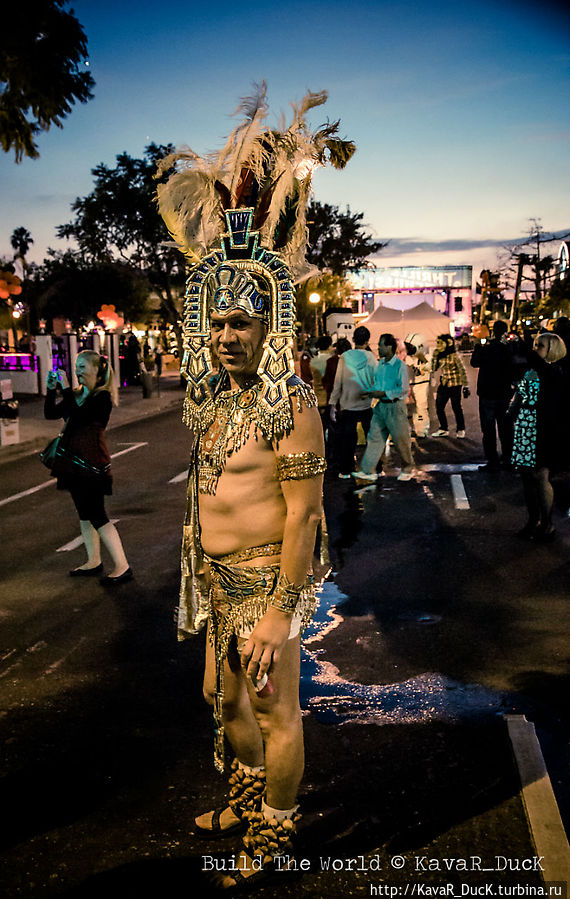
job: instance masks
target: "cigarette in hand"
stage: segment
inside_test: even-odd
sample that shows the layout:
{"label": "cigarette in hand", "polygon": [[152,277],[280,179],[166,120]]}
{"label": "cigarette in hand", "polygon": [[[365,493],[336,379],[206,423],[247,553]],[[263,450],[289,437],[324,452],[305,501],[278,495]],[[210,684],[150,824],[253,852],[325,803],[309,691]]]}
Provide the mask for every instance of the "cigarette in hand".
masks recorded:
{"label": "cigarette in hand", "polygon": [[266,672],[255,684],[255,689],[258,695],[262,698],[271,695],[274,691],[273,685],[269,679]]}

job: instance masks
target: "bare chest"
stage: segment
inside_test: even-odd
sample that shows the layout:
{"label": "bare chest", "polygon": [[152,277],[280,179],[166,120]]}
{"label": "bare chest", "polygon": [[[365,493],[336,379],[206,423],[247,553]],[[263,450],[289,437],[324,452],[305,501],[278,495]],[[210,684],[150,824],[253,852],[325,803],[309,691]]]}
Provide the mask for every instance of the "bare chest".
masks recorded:
{"label": "bare chest", "polygon": [[275,478],[275,456],[270,446],[255,427],[253,422],[229,416],[222,412],[210,426],[200,439],[199,452],[199,493],[204,494],[212,494],[217,492],[220,479],[226,481],[238,475],[243,476],[255,473],[263,480]]}

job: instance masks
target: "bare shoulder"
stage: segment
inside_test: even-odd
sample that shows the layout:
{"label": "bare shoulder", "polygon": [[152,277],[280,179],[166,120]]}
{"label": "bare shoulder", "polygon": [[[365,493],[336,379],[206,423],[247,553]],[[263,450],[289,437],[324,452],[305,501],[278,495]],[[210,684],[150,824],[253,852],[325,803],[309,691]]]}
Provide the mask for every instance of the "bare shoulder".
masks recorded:
{"label": "bare shoulder", "polygon": [[[289,386],[292,411],[293,427],[289,434],[283,437],[274,447],[275,452],[280,455],[290,453],[311,452],[323,455],[324,451],[323,429],[320,416],[312,390],[299,379],[295,379]],[[311,397],[311,405],[306,402],[306,397]]]}

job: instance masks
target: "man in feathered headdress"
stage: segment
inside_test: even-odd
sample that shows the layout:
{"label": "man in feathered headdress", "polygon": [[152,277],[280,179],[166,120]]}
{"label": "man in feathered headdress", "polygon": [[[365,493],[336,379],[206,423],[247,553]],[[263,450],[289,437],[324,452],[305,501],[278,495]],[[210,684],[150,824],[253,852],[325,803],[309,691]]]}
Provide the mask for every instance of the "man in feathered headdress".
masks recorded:
{"label": "man in feathered headdress", "polygon": [[208,624],[204,690],[214,707],[216,768],[224,770],[224,732],[234,751],[227,807],[203,814],[195,820],[195,832],[213,839],[239,831],[245,833],[238,870],[220,875],[220,887],[231,888],[267,875],[276,857],[290,854],[298,815],[296,799],[304,763],[299,691],[300,635],[315,609],[315,586],[312,563],[315,538],[322,514],[322,483],[325,467],[322,429],[313,391],[294,375],[292,351],[295,321],[293,278],[305,275],[306,205],[313,166],[329,161],[342,168],[354,151],[354,145],[337,137],[338,121],[311,134],[305,122],[306,111],[326,101],[326,94],[307,94],[289,127],[271,131],[264,123],[267,110],[264,83],[253,98],[246,98],[238,108],[246,118],[231,134],[222,152],[203,159],[187,149],[163,160],[158,174],[176,169],[158,189],[159,207],[171,234],[193,263],[188,280],[184,316],[184,373],[188,381],[184,418],[194,437],[188,485],[188,503],[183,542],[179,630],[181,640]]}

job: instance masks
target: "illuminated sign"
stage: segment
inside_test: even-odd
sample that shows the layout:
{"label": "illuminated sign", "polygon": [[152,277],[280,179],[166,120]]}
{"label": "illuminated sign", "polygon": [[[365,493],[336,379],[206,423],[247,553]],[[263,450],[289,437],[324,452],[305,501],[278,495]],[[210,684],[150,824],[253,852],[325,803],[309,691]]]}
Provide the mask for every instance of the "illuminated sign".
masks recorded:
{"label": "illuminated sign", "polygon": [[416,266],[394,267],[372,267],[361,270],[351,275],[351,283],[357,289],[368,291],[372,289],[384,290],[405,289],[419,289],[472,288],[472,266]]}

